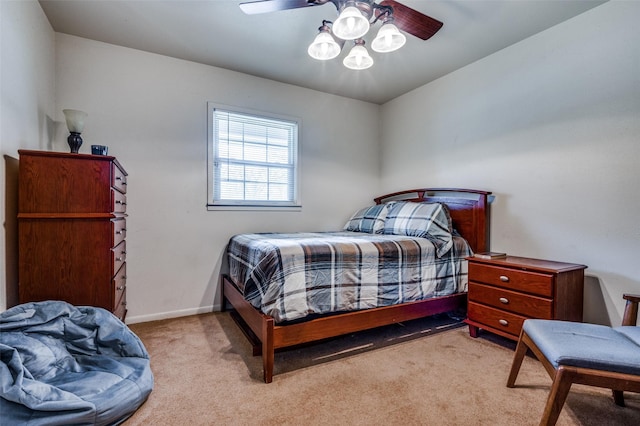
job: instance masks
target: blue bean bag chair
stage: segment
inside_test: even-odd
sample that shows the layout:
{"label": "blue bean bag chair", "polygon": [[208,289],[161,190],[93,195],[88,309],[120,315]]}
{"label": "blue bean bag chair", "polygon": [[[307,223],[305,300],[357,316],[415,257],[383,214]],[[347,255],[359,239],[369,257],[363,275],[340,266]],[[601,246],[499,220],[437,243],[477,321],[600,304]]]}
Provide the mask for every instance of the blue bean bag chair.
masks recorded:
{"label": "blue bean bag chair", "polygon": [[18,305],[0,314],[0,424],[10,425],[112,425],[121,423],[134,413],[146,400],[152,390],[154,382],[148,354],[142,342],[124,323],[104,309],[92,307],[76,307],[59,300]]}

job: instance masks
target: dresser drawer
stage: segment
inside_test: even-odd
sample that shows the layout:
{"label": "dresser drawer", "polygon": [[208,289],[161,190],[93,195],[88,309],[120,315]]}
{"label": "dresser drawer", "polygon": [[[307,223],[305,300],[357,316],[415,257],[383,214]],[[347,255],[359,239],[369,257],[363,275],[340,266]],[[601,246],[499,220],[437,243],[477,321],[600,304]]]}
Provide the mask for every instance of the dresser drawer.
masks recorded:
{"label": "dresser drawer", "polygon": [[553,305],[552,300],[540,297],[512,291],[497,287],[489,286],[473,282],[469,283],[468,297],[470,301],[477,302],[529,317],[533,317],[545,319],[551,319],[553,316]]}
{"label": "dresser drawer", "polygon": [[126,285],[126,262],[116,274],[112,282],[114,293],[114,300],[116,301],[113,310],[114,315],[123,321],[125,320],[127,310]]}
{"label": "dresser drawer", "polygon": [[523,323],[527,318],[527,317],[511,313],[483,305],[478,304],[470,301],[468,304],[468,316],[469,320],[486,325],[492,329],[499,330],[505,333],[512,335],[517,338],[519,336]]}
{"label": "dresser drawer", "polygon": [[125,239],[126,235],[126,219],[117,219],[111,221],[113,234],[112,247],[116,247]]}
{"label": "dresser drawer", "polygon": [[126,213],[126,195],[116,190],[112,189],[111,191],[112,195],[112,211],[116,213]]}
{"label": "dresser drawer", "polygon": [[111,186],[116,189],[122,193],[127,193],[127,176],[125,172],[119,168],[116,164],[112,164],[112,179]]}
{"label": "dresser drawer", "polygon": [[469,263],[469,277],[475,281],[505,288],[549,297],[553,297],[553,284],[554,276],[551,274],[546,274],[487,265],[474,263]]}
{"label": "dresser drawer", "polygon": [[112,258],[113,268],[114,272],[119,270],[126,260],[126,241],[123,241],[111,249],[112,253]]}
{"label": "dresser drawer", "polygon": [[120,299],[116,304],[116,305],[113,310],[114,315],[124,322],[126,316],[127,310],[126,291],[124,291],[121,298]]}
{"label": "dresser drawer", "polygon": [[122,266],[115,275],[112,280],[112,289],[114,293],[113,301],[119,301],[126,290],[126,263],[122,265]]}

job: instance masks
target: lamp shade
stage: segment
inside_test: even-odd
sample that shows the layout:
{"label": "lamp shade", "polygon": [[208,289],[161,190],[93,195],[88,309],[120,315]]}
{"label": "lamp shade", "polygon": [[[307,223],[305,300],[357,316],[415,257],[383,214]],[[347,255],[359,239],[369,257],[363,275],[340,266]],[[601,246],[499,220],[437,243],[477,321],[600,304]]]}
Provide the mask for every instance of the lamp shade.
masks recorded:
{"label": "lamp shade", "polygon": [[354,46],[348,55],[344,58],[343,63],[346,67],[351,69],[358,70],[363,70],[368,68],[373,65],[373,60],[369,54],[367,50],[363,45],[363,43],[359,43]]}
{"label": "lamp shade", "polygon": [[333,24],[332,30],[335,36],[345,40],[352,40],[357,39],[363,36],[368,32],[370,25],[368,20],[356,6],[348,6],[343,9],[339,16]]}
{"label": "lamp shade", "polygon": [[308,53],[312,58],[320,60],[327,60],[335,58],[339,55],[341,48],[328,31],[321,31],[316,37],[309,47],[308,49]]}
{"label": "lamp shade", "polygon": [[371,43],[371,47],[374,51],[382,53],[391,52],[401,48],[406,42],[406,38],[393,23],[385,23],[380,29],[376,37]]}
{"label": "lamp shade", "polygon": [[84,128],[85,120],[88,115],[84,112],[79,110],[69,109],[64,109],[63,112],[65,116],[67,127],[70,132],[77,133],[82,133]]}

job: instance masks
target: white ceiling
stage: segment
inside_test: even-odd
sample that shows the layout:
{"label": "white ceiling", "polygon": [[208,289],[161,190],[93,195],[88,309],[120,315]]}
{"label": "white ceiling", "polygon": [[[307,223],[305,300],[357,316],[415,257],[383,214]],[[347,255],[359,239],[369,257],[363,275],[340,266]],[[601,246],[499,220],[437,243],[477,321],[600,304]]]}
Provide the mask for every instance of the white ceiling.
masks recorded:
{"label": "white ceiling", "polygon": [[[243,14],[238,5],[245,0],[40,0],[43,9],[55,31],[104,42],[210,65],[343,96],[381,104],[444,75],[575,16],[607,0],[402,0],[403,4],[443,22],[445,26],[427,42],[407,34],[407,44],[398,51],[385,54],[371,52],[375,62],[369,70],[355,71],[345,68],[342,63],[346,48],[338,58],[330,61],[318,61],[309,57],[306,51],[323,19],[335,20],[337,13],[333,4],[254,15]],[[366,40],[370,45],[371,37],[371,30]]]}

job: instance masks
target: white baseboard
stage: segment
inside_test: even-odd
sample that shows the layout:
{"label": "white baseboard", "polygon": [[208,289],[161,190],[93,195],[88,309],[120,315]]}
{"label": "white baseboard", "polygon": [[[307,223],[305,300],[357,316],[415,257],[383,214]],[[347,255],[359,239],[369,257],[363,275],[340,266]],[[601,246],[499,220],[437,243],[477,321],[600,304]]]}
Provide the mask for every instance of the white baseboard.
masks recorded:
{"label": "white baseboard", "polygon": [[221,311],[221,305],[209,305],[207,306],[199,307],[167,312],[158,313],[146,315],[130,316],[126,316],[126,324],[131,324],[147,322],[193,315],[208,313],[217,311]]}

